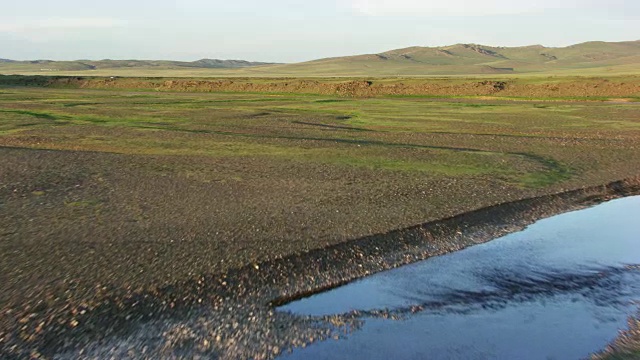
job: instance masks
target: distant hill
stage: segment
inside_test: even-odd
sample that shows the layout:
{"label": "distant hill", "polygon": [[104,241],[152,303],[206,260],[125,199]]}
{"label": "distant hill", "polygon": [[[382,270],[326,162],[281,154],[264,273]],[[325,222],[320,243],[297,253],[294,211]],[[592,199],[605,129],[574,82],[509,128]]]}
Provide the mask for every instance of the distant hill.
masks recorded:
{"label": "distant hill", "polygon": [[91,74],[98,76],[110,75],[139,76],[314,76],[322,77],[337,76],[365,77],[370,76],[392,77],[401,76],[438,76],[510,74],[560,74],[575,75],[640,74],[640,40],[621,42],[588,42],[565,47],[547,47],[540,45],[516,47],[497,47],[475,44],[459,44],[441,47],[411,47],[374,54],[329,58],[293,64],[277,64],[236,60],[203,59],[191,62],[159,60],[154,61],[138,60],[102,60],[52,61],[48,60],[22,61],[0,60],[0,74],[32,74],[53,73],[63,75]]}
{"label": "distant hill", "polygon": [[148,69],[151,68],[171,70],[171,69],[190,68],[219,69],[252,67],[257,66],[272,65],[275,63],[257,62],[252,62],[241,60],[233,60],[203,59],[191,62],[162,60],[85,60],[63,61],[43,60],[21,61],[17,61],[6,59],[0,59],[0,72],[5,68],[21,71],[66,71],[103,70],[113,69],[132,68]]}
{"label": "distant hill", "polygon": [[516,47],[497,47],[475,44],[459,44],[442,47],[412,47],[388,51],[382,53],[322,59],[302,63],[272,66],[271,70],[284,74],[296,74],[375,75],[389,76],[400,75],[462,75],[548,72],[599,68],[601,69],[633,66],[640,70],[640,40],[627,42],[589,42],[560,48],[546,47],[539,45]]}

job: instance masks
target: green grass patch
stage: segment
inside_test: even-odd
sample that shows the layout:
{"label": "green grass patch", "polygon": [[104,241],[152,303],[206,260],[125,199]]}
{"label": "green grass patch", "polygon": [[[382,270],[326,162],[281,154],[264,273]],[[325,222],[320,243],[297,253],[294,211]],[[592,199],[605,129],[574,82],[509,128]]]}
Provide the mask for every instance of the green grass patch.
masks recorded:
{"label": "green grass patch", "polygon": [[142,94],[125,91],[23,88],[14,88],[11,99],[0,99],[0,145],[142,154],[224,157],[262,157],[345,168],[365,168],[378,171],[459,177],[478,176],[490,178],[523,189],[541,189],[577,179],[585,169],[610,166],[635,156],[636,146],[632,140],[640,135],[640,105],[632,103],[578,103],[556,102],[534,103],[496,100],[464,99],[435,100],[422,97],[379,97],[363,99],[343,99],[338,97],[289,94],[285,95],[233,93],[166,93]]}
{"label": "green grass patch", "polygon": [[16,110],[0,109],[0,112],[17,114],[21,115],[25,115],[35,117],[39,119],[52,120],[56,120],[60,119],[60,117],[56,115],[49,113],[32,111],[24,110]]}

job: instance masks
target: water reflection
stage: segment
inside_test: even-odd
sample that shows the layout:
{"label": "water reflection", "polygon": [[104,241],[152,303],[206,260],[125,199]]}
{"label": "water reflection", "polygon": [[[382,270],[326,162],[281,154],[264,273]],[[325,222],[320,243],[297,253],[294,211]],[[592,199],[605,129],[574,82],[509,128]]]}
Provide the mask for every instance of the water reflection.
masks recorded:
{"label": "water reflection", "polygon": [[557,358],[562,359],[581,358],[601,349],[617,335],[618,330],[625,328],[627,318],[638,310],[635,302],[640,298],[640,225],[637,220],[640,209],[640,196],[613,201],[591,208],[542,220],[520,233],[512,234],[492,242],[373,276],[337,289],[286,305],[281,310],[313,317],[321,324],[341,324],[354,332],[338,341],[327,341],[293,353],[285,358],[436,358],[515,358],[524,359]]}

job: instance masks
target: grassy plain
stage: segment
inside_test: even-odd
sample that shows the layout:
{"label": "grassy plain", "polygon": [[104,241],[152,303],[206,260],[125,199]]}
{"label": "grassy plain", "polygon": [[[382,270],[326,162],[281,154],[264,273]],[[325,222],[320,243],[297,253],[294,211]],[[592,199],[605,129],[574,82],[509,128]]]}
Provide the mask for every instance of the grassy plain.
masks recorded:
{"label": "grassy plain", "polygon": [[[363,97],[285,92],[271,86],[273,80],[262,80],[265,92],[199,92],[197,87],[176,93],[175,88],[99,89],[59,87],[0,86],[0,284],[0,308],[4,310],[41,301],[46,304],[100,302],[103,288],[132,290],[181,282],[284,256],[450,216],[499,203],[637,176],[640,171],[640,104],[634,101],[636,93],[626,94],[625,101],[605,95],[595,97],[453,96],[379,95]],[[636,77],[614,81],[637,83]],[[148,82],[164,84],[165,80],[152,79]],[[535,86],[539,80],[521,80]]]}
{"label": "grassy plain", "polygon": [[416,97],[386,97],[359,99],[290,94],[208,94],[117,92],[82,90],[53,90],[14,88],[0,92],[2,101],[0,131],[3,145],[42,149],[75,150],[142,155],[208,156],[214,158],[232,158],[255,157],[341,167],[350,167],[449,176],[489,175],[504,184],[521,188],[538,188],[571,180],[587,171],[599,171],[594,158],[603,156],[596,151],[583,161],[572,145],[609,147],[619,154],[600,159],[606,163],[614,163],[618,157],[626,158],[636,147],[621,148],[614,145],[634,140],[640,128],[637,104],[608,102],[593,103],[529,102],[464,99],[435,99]]}
{"label": "grassy plain", "polygon": [[[74,247],[79,243],[100,247],[123,241],[136,248],[149,246],[149,256],[133,257],[130,263],[147,271],[128,273],[125,278],[167,277],[184,276],[193,271],[214,271],[315,248],[370,234],[407,226],[514,199],[606,182],[639,174],[640,165],[640,104],[625,102],[527,101],[471,98],[387,97],[357,98],[294,94],[188,93],[6,87],[0,90],[0,148],[2,206],[0,223],[3,251],[2,272],[5,283],[15,283],[34,260],[28,250],[23,260],[9,259],[10,249],[34,247],[30,250],[88,256]],[[190,264],[201,264],[183,272],[165,269],[154,254],[165,253],[168,262],[177,253],[157,250],[184,240],[188,244],[174,248]],[[110,256],[96,250],[97,263],[113,261],[125,250],[114,250]],[[194,249],[216,249],[194,254]]]}
{"label": "grassy plain", "polygon": [[101,76],[146,77],[207,78],[215,77],[220,78],[227,78],[248,77],[258,79],[268,77],[322,78],[331,77],[347,78],[360,77],[422,77],[426,78],[443,77],[460,77],[493,78],[497,76],[505,78],[521,78],[525,77],[536,78],[552,76],[611,76],[636,75],[640,70],[640,59],[628,59],[628,63],[612,64],[604,63],[598,66],[554,69],[538,69],[527,72],[498,72],[488,71],[481,67],[473,66],[446,66],[438,68],[427,68],[414,64],[355,64],[345,61],[329,62],[317,64],[313,62],[296,64],[256,66],[252,67],[228,69],[162,67],[110,68],[90,70],[73,70],[63,69],[52,71],[14,65],[7,65],[0,67],[0,74],[32,75],[45,76]]}

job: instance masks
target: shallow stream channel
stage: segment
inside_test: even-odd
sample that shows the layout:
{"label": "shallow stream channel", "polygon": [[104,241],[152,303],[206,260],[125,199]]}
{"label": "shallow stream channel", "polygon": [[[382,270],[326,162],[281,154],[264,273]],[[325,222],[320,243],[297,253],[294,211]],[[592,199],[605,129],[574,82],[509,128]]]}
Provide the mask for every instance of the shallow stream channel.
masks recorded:
{"label": "shallow stream channel", "polygon": [[344,286],[281,306],[277,310],[334,324],[336,335],[326,340],[282,355],[281,359],[582,359],[603,349],[627,328],[629,318],[638,315],[640,296],[640,195],[611,201],[594,207],[559,215],[539,221],[522,231],[459,251],[370,276]]}

